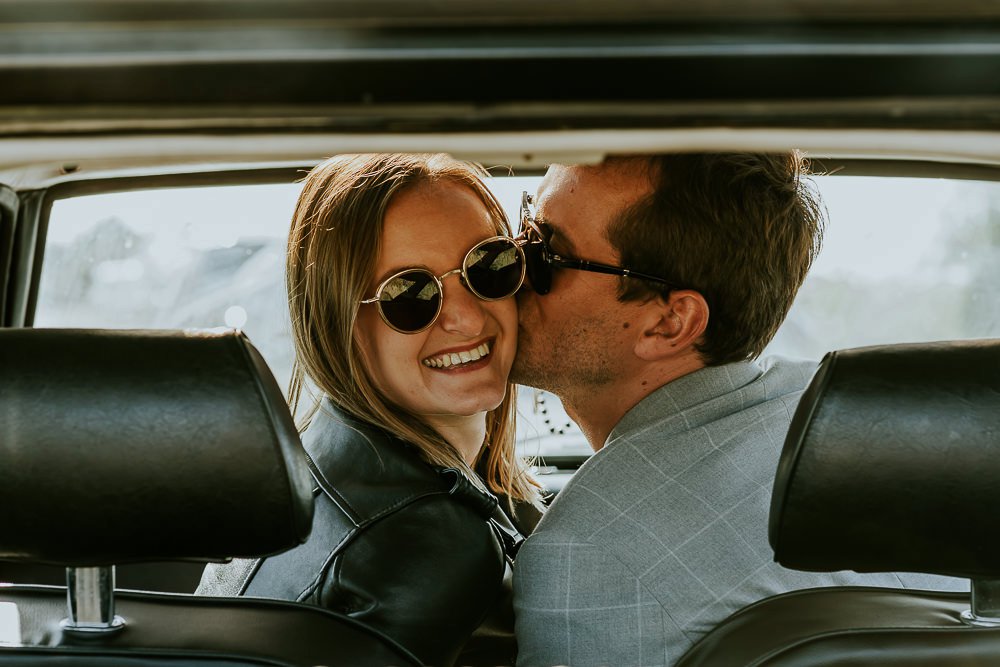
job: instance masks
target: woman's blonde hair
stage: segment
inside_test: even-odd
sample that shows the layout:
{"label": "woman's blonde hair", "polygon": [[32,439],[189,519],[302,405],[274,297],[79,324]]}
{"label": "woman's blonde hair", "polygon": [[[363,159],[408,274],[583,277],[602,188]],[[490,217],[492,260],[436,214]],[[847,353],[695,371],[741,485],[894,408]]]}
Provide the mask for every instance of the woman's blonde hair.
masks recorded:
{"label": "woman's blonde hair", "polygon": [[[505,213],[482,179],[489,174],[481,167],[443,155],[373,154],[336,156],[315,167],[306,178],[293,217],[288,242],[286,282],[296,355],[288,398],[295,413],[309,381],[341,409],[359,419],[381,427],[416,447],[429,464],[461,470],[479,487],[483,484],[455,448],[419,417],[391,401],[376,386],[363,361],[362,351],[354,334],[360,302],[373,278],[380,251],[385,214],[393,198],[404,190],[422,182],[449,181],[464,185],[476,194],[486,208],[498,234],[511,234]],[[538,488],[515,453],[516,386],[509,382],[504,400],[486,416],[486,442],[474,466],[484,473],[486,487],[511,499],[537,503]],[[300,429],[306,428],[321,403],[318,396],[300,421]]]}

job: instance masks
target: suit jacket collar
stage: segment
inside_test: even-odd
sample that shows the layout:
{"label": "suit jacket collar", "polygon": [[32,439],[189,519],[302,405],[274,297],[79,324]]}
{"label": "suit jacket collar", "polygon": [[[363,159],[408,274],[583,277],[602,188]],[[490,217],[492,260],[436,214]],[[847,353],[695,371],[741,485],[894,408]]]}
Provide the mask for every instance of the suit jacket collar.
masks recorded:
{"label": "suit jacket collar", "polygon": [[[763,370],[756,362],[748,361],[703,368],[670,382],[651,393],[626,413],[609,435],[604,447],[612,445],[618,439],[653,426],[665,437],[701,426],[732,412],[733,402],[731,398],[724,398],[747,387],[763,374]],[[682,419],[664,420],[670,415],[681,415]]]}

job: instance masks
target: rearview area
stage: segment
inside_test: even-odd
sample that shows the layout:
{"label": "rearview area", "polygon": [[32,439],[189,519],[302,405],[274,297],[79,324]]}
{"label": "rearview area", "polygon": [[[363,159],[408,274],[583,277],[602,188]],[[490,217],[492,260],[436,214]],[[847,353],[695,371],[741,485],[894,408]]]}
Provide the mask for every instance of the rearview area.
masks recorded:
{"label": "rearview area", "polygon": [[[240,328],[255,342],[281,385],[287,387],[293,357],[284,287],[284,255],[289,222],[301,185],[294,183],[148,189],[81,196],[55,200],[49,220],[34,323],[38,327],[163,328]],[[823,248],[783,326],[765,353],[818,360],[829,350],[877,344],[1000,336],[1000,293],[1000,183],[972,180],[832,175],[814,177],[830,216]],[[519,446],[524,455],[545,457],[584,456],[591,452],[579,430],[553,395],[523,387],[519,399]],[[521,191],[535,192],[540,176],[493,177],[489,183],[515,225]]]}

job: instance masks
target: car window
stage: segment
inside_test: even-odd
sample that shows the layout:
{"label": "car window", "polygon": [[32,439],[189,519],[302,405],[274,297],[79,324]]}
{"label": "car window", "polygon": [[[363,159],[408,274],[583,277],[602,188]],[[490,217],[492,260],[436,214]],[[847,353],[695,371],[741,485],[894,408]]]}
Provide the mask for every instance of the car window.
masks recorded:
{"label": "car window", "polygon": [[[263,354],[283,388],[288,384],[292,355],[283,279],[285,237],[300,184],[259,185],[158,189],[74,197],[55,201],[50,215],[34,325],[44,327],[178,328],[235,327],[243,329]],[[786,321],[765,353],[818,360],[828,350],[883,343],[1000,336],[1000,184],[982,181],[916,178],[826,176],[816,178],[830,217],[824,246]],[[553,395],[523,387],[520,394],[519,442],[522,453],[552,457],[590,454],[582,434]],[[522,190],[535,191],[539,177],[497,177],[489,184],[515,221]]]}
{"label": "car window", "polygon": [[766,352],[818,360],[828,350],[889,343],[975,338],[1000,336],[1000,183],[968,180],[832,176],[816,178],[830,219],[823,247],[786,320]]}

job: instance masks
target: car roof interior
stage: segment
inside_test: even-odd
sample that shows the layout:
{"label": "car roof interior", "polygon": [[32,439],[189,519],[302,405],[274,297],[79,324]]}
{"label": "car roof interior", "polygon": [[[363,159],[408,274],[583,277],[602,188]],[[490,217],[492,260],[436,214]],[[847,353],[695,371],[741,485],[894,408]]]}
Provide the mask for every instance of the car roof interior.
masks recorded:
{"label": "car roof interior", "polygon": [[305,163],[338,152],[443,151],[495,165],[540,169],[550,162],[593,162],[612,152],[801,148],[811,154],[994,163],[998,154],[996,40],[1000,9],[995,4],[963,0],[953,3],[776,1],[692,3],[515,1],[496,6],[450,0],[420,6],[398,0],[261,2],[252,0],[154,1],[12,0],[0,6],[0,181],[23,190],[110,170],[170,168],[177,165]]}
{"label": "car roof interior", "polygon": [[294,181],[327,155],[362,152],[443,152],[482,163],[496,173],[541,174],[551,163],[597,163],[611,154],[740,150],[765,151],[803,150],[819,172],[1000,181],[1000,3],[977,0],[928,1],[732,0],[698,3],[675,0],[507,0],[503,2],[372,0],[6,0],[0,3],[0,329],[32,325],[46,220],[54,200],[78,195],[145,188]]}

